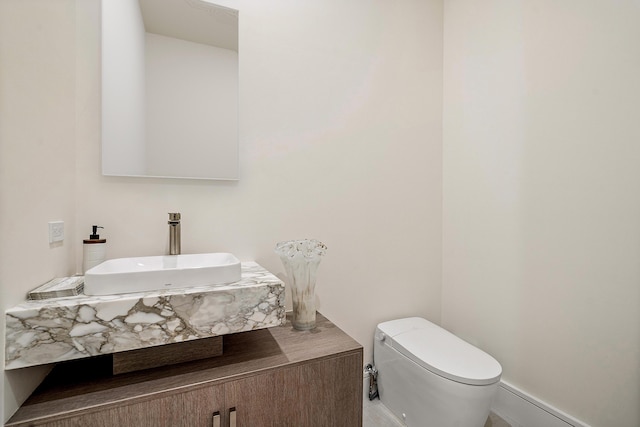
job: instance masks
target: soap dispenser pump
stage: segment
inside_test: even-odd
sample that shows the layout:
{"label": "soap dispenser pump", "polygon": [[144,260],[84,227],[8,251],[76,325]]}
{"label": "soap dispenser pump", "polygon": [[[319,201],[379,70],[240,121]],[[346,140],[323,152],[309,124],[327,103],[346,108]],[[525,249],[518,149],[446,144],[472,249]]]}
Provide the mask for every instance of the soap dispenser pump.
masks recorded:
{"label": "soap dispenser pump", "polygon": [[[104,229],[104,227],[95,225],[93,225],[92,228],[92,234],[90,234],[90,239],[88,240],[101,240],[103,244],[104,243],[106,242],[106,239],[100,239],[100,237],[97,233],[97,229],[100,228],[100,229]],[[87,242],[85,239],[85,243]]]}
{"label": "soap dispenser pump", "polygon": [[104,227],[96,225],[92,225],[92,232],[88,239],[83,239],[83,273],[95,266],[105,261],[106,251],[106,239],[101,239],[98,233],[98,229],[104,229]]}

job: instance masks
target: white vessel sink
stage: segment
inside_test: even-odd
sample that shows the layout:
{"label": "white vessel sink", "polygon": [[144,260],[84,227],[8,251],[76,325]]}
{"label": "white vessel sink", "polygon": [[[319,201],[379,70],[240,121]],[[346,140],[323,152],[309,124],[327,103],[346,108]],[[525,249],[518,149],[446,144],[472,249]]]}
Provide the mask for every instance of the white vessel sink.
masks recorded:
{"label": "white vessel sink", "polygon": [[207,285],[222,285],[239,281],[241,277],[241,270],[240,261],[233,255],[229,253],[207,253],[203,254],[194,254],[125,258],[108,260],[86,271],[85,275],[84,294],[89,295],[105,295],[184,288]]}

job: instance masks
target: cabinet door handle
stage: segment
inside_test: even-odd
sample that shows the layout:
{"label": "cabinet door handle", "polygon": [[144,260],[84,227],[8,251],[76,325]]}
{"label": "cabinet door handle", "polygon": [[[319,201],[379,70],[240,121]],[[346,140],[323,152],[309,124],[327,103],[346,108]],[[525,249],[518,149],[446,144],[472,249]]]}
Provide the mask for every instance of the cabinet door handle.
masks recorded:
{"label": "cabinet door handle", "polygon": [[236,409],[237,408],[233,407],[229,409],[229,423],[230,427],[237,427],[236,422]]}
{"label": "cabinet door handle", "polygon": [[212,427],[221,427],[221,422],[220,413],[221,412],[217,411],[213,413],[212,418]]}

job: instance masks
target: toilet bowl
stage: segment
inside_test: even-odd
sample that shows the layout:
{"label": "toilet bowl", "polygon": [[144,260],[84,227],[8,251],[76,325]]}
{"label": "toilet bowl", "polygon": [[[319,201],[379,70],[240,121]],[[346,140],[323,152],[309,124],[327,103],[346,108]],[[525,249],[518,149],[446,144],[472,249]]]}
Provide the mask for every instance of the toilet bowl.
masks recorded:
{"label": "toilet bowl", "polygon": [[378,389],[381,402],[409,427],[483,427],[489,414],[493,398],[497,390],[502,370],[501,365],[491,356],[440,327],[422,318],[413,317],[380,323],[376,328],[374,344],[374,361],[378,374]]}

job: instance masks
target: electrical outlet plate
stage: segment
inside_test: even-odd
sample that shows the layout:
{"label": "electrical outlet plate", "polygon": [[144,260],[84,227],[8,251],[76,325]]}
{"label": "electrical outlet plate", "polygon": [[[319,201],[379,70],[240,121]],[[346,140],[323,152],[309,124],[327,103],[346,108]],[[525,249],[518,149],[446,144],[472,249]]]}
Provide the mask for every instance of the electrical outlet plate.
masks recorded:
{"label": "electrical outlet plate", "polygon": [[64,240],[64,221],[53,221],[48,223],[49,231],[49,243],[59,242]]}

